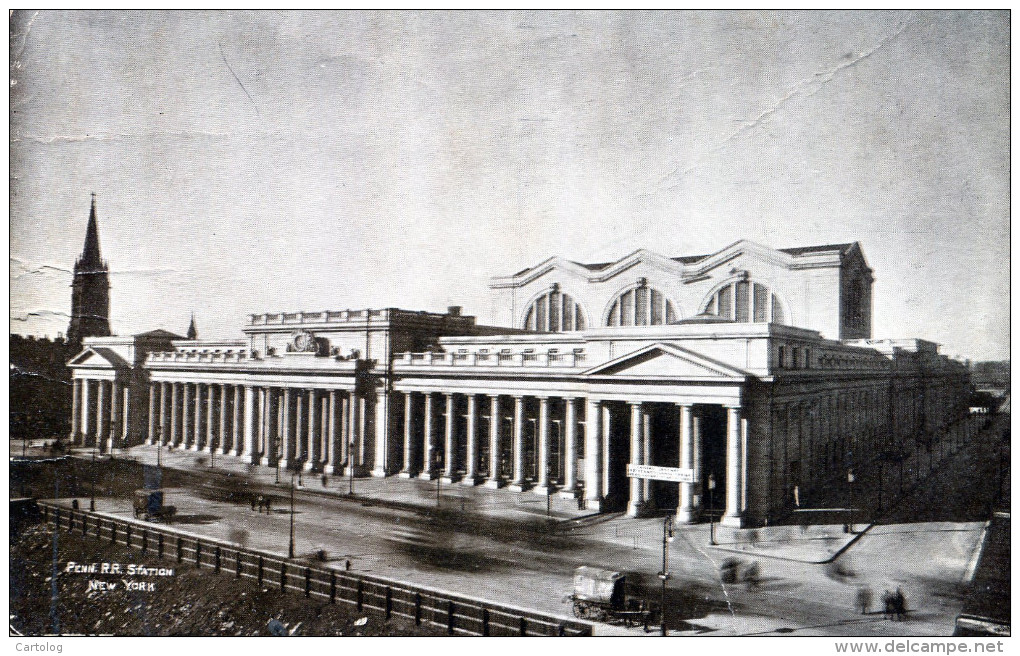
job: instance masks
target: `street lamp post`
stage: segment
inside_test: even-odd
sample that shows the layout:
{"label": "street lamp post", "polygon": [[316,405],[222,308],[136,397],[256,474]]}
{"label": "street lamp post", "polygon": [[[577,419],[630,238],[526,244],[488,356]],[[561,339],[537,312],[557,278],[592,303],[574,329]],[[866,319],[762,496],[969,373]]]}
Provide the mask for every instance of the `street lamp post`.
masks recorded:
{"label": "street lamp post", "polygon": [[353,464],[353,455],[354,443],[353,439],[349,441],[348,448],[348,454],[347,463],[349,478],[349,496],[354,496],[353,482],[354,478],[353,471],[354,471]]}
{"label": "street lamp post", "polygon": [[847,468],[847,477],[849,496],[849,515],[848,532],[852,534],[854,531],[853,508],[853,485],[855,478],[852,468]]}
{"label": "street lamp post", "polygon": [[94,439],[92,458],[91,486],[90,505],[90,512],[94,512],[96,510],[95,499],[96,473],[96,464],[99,438],[99,434],[97,434]]}
{"label": "street lamp post", "polygon": [[661,635],[668,636],[666,620],[666,588],[667,582],[671,577],[668,567],[669,557],[669,544],[674,538],[673,516],[668,516],[664,518],[663,531],[662,569],[659,574],[661,582],[660,617]]}
{"label": "street lamp post", "polygon": [[710,545],[716,545],[717,543],[715,538],[714,519],[714,491],[716,484],[714,473],[710,472],[708,479],[709,501],[709,506],[708,511],[710,522]]}
{"label": "street lamp post", "polygon": [[295,556],[295,536],[294,527],[295,505],[295,487],[294,483],[296,474],[292,473],[290,497],[290,516],[289,539],[289,548],[288,550],[289,558],[293,559]]}
{"label": "street lamp post", "polygon": [[439,507],[441,502],[441,485],[443,474],[441,470],[443,462],[443,458],[442,455],[437,448],[433,450],[433,467],[436,471],[436,479],[437,483],[436,494],[436,506]]}

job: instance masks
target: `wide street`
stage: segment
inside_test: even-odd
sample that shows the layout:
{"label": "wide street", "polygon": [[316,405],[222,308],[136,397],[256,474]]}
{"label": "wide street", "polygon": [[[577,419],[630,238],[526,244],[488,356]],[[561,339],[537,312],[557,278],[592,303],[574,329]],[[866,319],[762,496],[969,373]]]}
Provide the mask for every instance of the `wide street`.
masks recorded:
{"label": "wide street", "polygon": [[[996,492],[999,465],[993,449],[978,447],[989,435],[997,435],[1005,416],[968,446],[938,462],[934,473],[873,525],[857,523],[858,536],[845,535],[841,526],[786,526],[750,531],[719,531],[719,546],[710,547],[707,524],[679,528],[670,549],[667,615],[673,635],[795,634],[800,635],[950,635],[964,595],[963,583],[979,546],[989,503]],[[662,518],[629,519],[618,515],[585,516],[557,500],[552,519],[545,517],[546,498],[534,494],[517,495],[453,485],[441,487],[440,510],[434,509],[436,482],[396,479],[356,479],[354,499],[312,493],[322,486],[316,476],[308,474],[296,496],[294,523],[298,558],[324,548],[335,568],[350,560],[352,569],[570,617],[572,569],[584,564],[626,571],[657,602],[662,553]],[[229,540],[286,555],[290,522],[289,489],[285,475],[270,515],[252,511],[248,505],[224,500],[206,490],[177,488],[167,491],[167,502],[178,506],[177,530]],[[718,564],[730,557],[758,563],[761,575],[757,585],[722,583]],[[881,614],[881,593],[901,586],[910,612],[905,623],[888,621]],[[99,498],[96,511],[126,517],[132,515],[129,498]],[[863,616],[854,606],[859,587],[866,586],[873,592],[872,612]],[[162,453],[164,466],[183,466],[201,455]],[[156,459],[153,447],[136,447],[130,455],[147,463]],[[265,490],[273,486],[273,473],[255,475]],[[333,479],[328,485],[346,492],[348,481]],[[600,627],[596,633],[626,633],[619,627]]]}

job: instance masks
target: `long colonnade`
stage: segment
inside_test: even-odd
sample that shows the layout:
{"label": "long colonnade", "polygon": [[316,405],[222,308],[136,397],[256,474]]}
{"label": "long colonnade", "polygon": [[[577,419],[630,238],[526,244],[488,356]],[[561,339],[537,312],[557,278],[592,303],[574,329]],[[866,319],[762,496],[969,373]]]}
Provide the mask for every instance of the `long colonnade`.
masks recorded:
{"label": "long colonnade", "polygon": [[[399,477],[431,479],[442,477],[443,482],[485,486],[546,495],[558,488],[561,497],[581,497],[588,509],[598,509],[610,494],[626,495],[628,516],[641,515],[650,499],[650,480],[611,475],[613,449],[610,443],[615,430],[630,427],[625,457],[630,465],[652,465],[652,434],[646,402],[563,395],[483,394],[442,391],[403,391],[403,458]],[[726,507],[723,522],[740,526],[746,504],[746,428],[739,405],[726,406]],[[674,403],[679,419],[679,435],[665,437],[679,440],[679,458],[668,466],[701,472],[703,440],[693,403]],[[679,483],[677,519],[682,522],[696,522],[702,509],[700,473],[693,481]],[[610,489],[622,483],[627,490]]]}
{"label": "long colonnade", "polygon": [[302,388],[246,384],[156,381],[149,385],[148,443],[170,445],[195,451],[233,455],[253,463],[285,469],[301,469],[329,474],[346,472],[348,466],[359,467],[367,466],[364,435],[365,403],[350,389]]}

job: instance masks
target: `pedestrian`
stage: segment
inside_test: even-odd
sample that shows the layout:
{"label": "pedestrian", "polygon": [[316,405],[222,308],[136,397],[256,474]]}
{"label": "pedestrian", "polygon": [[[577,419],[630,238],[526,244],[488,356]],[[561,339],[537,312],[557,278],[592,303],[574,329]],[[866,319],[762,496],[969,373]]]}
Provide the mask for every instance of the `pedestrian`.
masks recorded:
{"label": "pedestrian", "polygon": [[345,571],[350,571],[351,567],[351,561],[348,559],[346,559],[345,562]]}
{"label": "pedestrian", "polygon": [[869,613],[873,595],[871,589],[865,585],[858,588],[856,598],[857,607],[859,608],[862,615],[865,615]]}
{"label": "pedestrian", "polygon": [[328,478],[327,474],[323,473],[321,479],[323,489],[324,487],[325,489],[328,485]]}
{"label": "pedestrian", "polygon": [[893,597],[894,610],[897,621],[905,621],[907,612],[905,604],[905,597],[901,588],[897,587],[896,591]]}
{"label": "pedestrian", "polygon": [[271,510],[271,496],[267,495],[264,500],[265,507],[267,515],[268,514],[270,514]]}
{"label": "pedestrian", "polygon": [[265,503],[265,499],[260,493],[257,497],[257,501],[258,511],[260,515],[264,509]]}
{"label": "pedestrian", "polygon": [[250,500],[251,510],[253,513],[256,509],[257,500],[256,495],[250,495]]}
{"label": "pedestrian", "polygon": [[888,590],[884,590],[882,597],[885,619],[889,620],[894,619],[894,607],[893,594]]}

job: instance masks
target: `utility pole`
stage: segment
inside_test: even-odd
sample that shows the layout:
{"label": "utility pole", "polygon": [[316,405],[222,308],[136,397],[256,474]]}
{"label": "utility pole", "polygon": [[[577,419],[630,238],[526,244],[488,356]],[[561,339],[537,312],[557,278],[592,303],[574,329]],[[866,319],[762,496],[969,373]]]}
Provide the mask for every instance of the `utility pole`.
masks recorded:
{"label": "utility pole", "polygon": [[667,582],[671,577],[668,567],[669,555],[669,543],[674,539],[674,528],[672,514],[664,519],[663,528],[662,557],[662,569],[658,575],[662,583],[661,591],[660,610],[660,615],[661,635],[664,637],[668,635],[666,620],[666,588]]}

